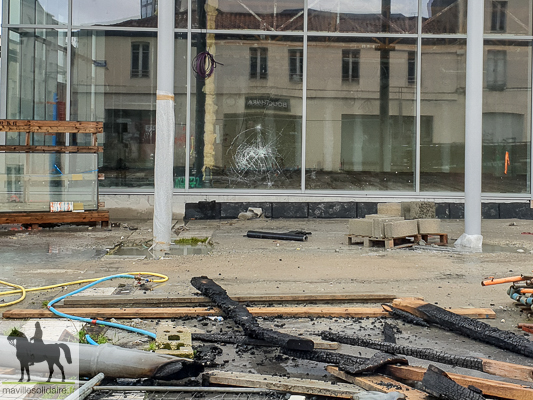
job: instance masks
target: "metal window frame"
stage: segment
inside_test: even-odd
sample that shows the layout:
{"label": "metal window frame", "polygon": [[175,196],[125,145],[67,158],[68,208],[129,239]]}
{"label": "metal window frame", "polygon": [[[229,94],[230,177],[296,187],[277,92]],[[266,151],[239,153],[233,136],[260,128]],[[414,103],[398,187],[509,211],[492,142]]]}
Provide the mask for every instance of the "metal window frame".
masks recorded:
{"label": "metal window frame", "polygon": [[[300,31],[294,31],[232,30],[212,30],[192,28],[192,0],[188,0],[188,17],[187,28],[177,28],[174,33],[185,33],[187,37],[187,66],[192,56],[191,49],[192,35],[200,33],[283,36],[303,37],[302,116],[302,184],[300,189],[282,190],[220,189],[205,189],[190,191],[189,180],[190,158],[185,158],[185,188],[174,192],[194,193],[199,196],[206,194],[229,196],[241,194],[251,196],[303,194],[308,197],[353,197],[367,198],[418,197],[422,196],[438,199],[446,199],[458,201],[464,197],[463,192],[420,192],[420,154],[421,62],[422,40],[443,38],[466,39],[468,35],[459,33],[449,34],[438,34],[422,33],[422,12],[423,0],[418,0],[418,22],[417,33],[406,34],[390,33],[320,32],[308,31],[309,1],[304,0],[304,28]],[[308,64],[307,53],[307,41],[309,37],[352,37],[377,38],[384,37],[413,38],[417,40],[416,75],[416,121],[415,190],[403,192],[379,191],[356,191],[342,190],[338,191],[316,190],[306,190],[305,185],[305,176],[307,73]],[[9,2],[3,1],[2,36],[9,41],[9,28],[30,29],[67,29],[67,41],[71,43],[73,31],[78,30],[106,31],[157,32],[157,27],[144,28],[130,27],[118,27],[72,24],[72,0],[68,0],[68,25],[8,24]],[[487,201],[528,199],[533,201],[533,163],[531,159],[533,155],[533,141],[531,137],[533,133],[533,90],[531,90],[530,126],[530,176],[528,182],[528,193],[482,193],[482,200]],[[0,117],[5,119],[7,114],[8,52],[9,44],[5,44],[1,65],[0,84],[1,96]],[[191,131],[191,70],[187,67],[186,116],[186,151],[188,155],[191,147],[190,135]],[[101,194],[153,194],[154,188],[101,188]],[[533,41],[533,35],[515,35],[493,32],[484,34],[484,39],[515,40]],[[71,65],[70,60],[67,64],[67,120],[70,120],[71,76]],[[0,143],[5,143],[5,133],[0,133]],[[67,51],[69,61],[72,57],[70,45]],[[531,75],[533,80],[533,60],[530,60]]]}

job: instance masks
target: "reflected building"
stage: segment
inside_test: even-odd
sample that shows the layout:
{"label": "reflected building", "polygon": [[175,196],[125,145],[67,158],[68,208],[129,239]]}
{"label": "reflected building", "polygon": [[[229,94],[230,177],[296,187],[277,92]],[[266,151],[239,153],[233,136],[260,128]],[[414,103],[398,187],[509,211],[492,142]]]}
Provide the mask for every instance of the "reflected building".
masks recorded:
{"label": "reflected building", "polygon": [[[293,197],[309,202],[318,196],[337,196],[350,201],[370,195],[393,201],[398,196],[413,198],[456,199],[464,191],[466,52],[466,0],[426,0],[422,2],[389,0],[370,1],[318,0],[306,7],[303,0],[274,1],[270,0],[176,0],[175,58],[174,62],[176,133],[174,145],[174,178],[176,197],[182,193],[236,197],[249,202],[251,195]],[[99,140],[105,146],[97,167],[107,178],[100,183],[101,194],[144,193],[153,189],[156,130],[157,0],[128,0],[120,10],[103,0],[63,0],[51,1],[9,0],[10,11],[3,21],[9,39],[2,66],[8,69],[3,102],[7,118],[104,121],[104,133]],[[483,120],[483,193],[488,202],[492,198],[525,201],[531,198],[531,31],[532,7],[529,1],[485,1],[485,20]],[[207,51],[217,63],[211,78],[195,76],[193,65],[200,62],[196,56]],[[22,140],[16,135],[7,135],[6,144]],[[72,136],[69,143],[83,143],[84,138]],[[71,22],[66,17],[71,6]]]}

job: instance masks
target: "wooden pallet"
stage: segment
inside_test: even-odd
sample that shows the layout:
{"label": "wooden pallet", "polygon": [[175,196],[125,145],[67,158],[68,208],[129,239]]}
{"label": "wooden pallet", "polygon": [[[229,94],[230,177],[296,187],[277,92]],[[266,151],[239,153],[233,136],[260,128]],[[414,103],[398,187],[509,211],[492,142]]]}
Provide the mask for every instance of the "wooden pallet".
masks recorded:
{"label": "wooden pallet", "polygon": [[109,211],[85,211],[83,212],[28,212],[6,213],[0,213],[0,224],[26,224],[31,225],[32,229],[36,229],[39,225],[44,224],[78,223],[84,223],[91,222],[100,223],[102,228],[108,227],[109,222]]}
{"label": "wooden pallet", "polygon": [[[420,241],[420,239],[424,240],[427,244],[433,244],[441,246],[443,246],[448,244],[448,234],[444,233],[431,233],[427,234],[419,234],[417,240],[415,241]],[[439,239],[439,242],[430,242],[430,238],[431,239],[436,237],[440,238]]]}
{"label": "wooden pallet", "polygon": [[395,249],[408,247],[412,247],[416,242],[416,238],[412,236],[407,237],[387,238],[380,239],[382,238],[376,238],[364,237],[364,247],[383,247],[386,249]]}
{"label": "wooden pallet", "polygon": [[363,244],[364,242],[364,238],[363,236],[348,234],[346,236],[348,244],[349,245],[359,244]]}

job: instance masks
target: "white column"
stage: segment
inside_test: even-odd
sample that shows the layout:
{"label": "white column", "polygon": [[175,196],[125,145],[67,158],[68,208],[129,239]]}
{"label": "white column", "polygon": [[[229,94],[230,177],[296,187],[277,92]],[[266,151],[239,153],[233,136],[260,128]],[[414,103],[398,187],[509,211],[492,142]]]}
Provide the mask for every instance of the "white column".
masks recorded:
{"label": "white column", "polygon": [[154,198],[153,239],[154,251],[159,252],[169,251],[170,246],[172,219],[173,171],[173,163],[175,128],[174,99],[174,36],[175,14],[175,0],[159,0],[158,5],[157,72],[156,131],[156,140],[154,182],[155,187]]}
{"label": "white column", "polygon": [[477,250],[481,250],[483,238],[481,234],[482,148],[482,109],[483,87],[483,45],[484,1],[468,1],[467,24],[468,28],[467,37],[466,95],[465,151],[465,233],[456,241],[456,246],[465,247]]}

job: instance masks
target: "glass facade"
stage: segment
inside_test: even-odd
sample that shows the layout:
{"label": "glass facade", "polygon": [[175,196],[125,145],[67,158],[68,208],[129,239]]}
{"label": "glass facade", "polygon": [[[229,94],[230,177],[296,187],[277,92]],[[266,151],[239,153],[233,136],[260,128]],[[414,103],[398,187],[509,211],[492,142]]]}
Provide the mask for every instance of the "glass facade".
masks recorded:
{"label": "glass facade", "polygon": [[[334,194],[360,193],[405,194],[456,194],[464,191],[467,0],[175,0],[175,93],[174,191],[232,190]],[[98,185],[110,192],[153,190],[156,129],[157,47],[158,0],[9,0],[9,11],[3,17],[7,41],[2,62],[6,69],[5,117],[15,119],[102,121],[105,129],[98,139],[105,152],[98,154],[98,170],[106,176]],[[524,197],[531,194],[532,38],[533,7],[530,0],[503,1],[484,0],[485,30],[483,116],[483,193]],[[206,55],[212,59],[213,75],[206,78],[194,72],[204,65]],[[22,144],[23,134],[5,133],[5,144]],[[71,144],[87,145],[85,136],[71,134],[63,140]],[[54,138],[34,137],[32,144],[46,144]]]}

